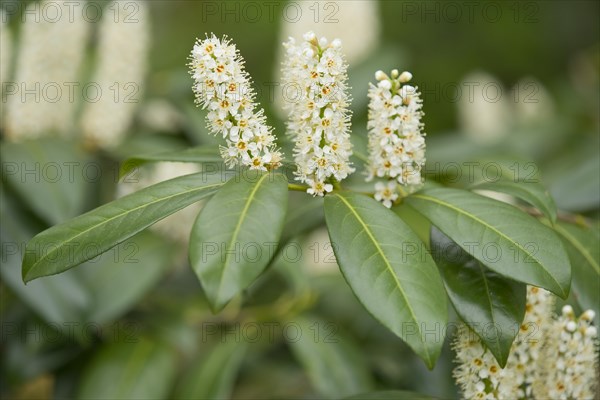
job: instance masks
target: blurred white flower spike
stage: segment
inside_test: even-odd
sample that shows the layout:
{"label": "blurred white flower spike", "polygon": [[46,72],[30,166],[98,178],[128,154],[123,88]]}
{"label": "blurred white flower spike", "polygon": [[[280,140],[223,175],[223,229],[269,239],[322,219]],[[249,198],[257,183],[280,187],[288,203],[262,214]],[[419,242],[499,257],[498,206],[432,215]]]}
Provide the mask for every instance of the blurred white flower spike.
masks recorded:
{"label": "blurred white flower spike", "polygon": [[367,182],[377,178],[382,178],[388,181],[387,185],[377,181],[375,186],[376,194],[375,198],[389,208],[398,197],[397,191],[402,186],[414,188],[422,183],[421,170],[425,163],[425,137],[421,120],[423,115],[421,98],[417,88],[407,84],[412,78],[412,74],[405,71],[400,74],[398,70],[393,70],[389,76],[382,71],[377,71],[375,75],[378,85],[371,84],[368,95],[370,99],[368,124],[369,136],[368,142],[369,152],[369,160]]}
{"label": "blurred white flower spike", "polygon": [[0,8],[0,86],[1,90],[4,90],[4,83],[8,81],[11,63],[12,49],[12,35],[8,25],[8,18],[4,10]]}
{"label": "blurred white flower spike", "polygon": [[207,116],[208,128],[214,135],[221,134],[226,142],[226,146],[221,146],[221,155],[229,168],[237,165],[246,166],[252,169],[267,171],[277,169],[281,164],[282,152],[277,148],[272,130],[267,124],[263,109],[258,109],[255,99],[255,94],[251,87],[250,79],[244,68],[244,62],[235,45],[226,38],[220,39],[212,35],[203,40],[197,40],[191,53],[189,66],[194,82],[193,88],[196,98],[196,103],[209,111]]}
{"label": "blurred white flower spike", "polygon": [[81,123],[84,137],[88,145],[93,148],[114,148],[120,144],[127,132],[132,122],[142,94],[143,84],[147,69],[150,38],[149,10],[146,3],[139,1],[131,1],[125,2],[115,1],[108,5],[107,9],[118,10],[118,15],[127,15],[129,7],[135,2],[136,10],[135,19],[117,18],[108,14],[103,17],[99,30],[98,64],[92,81],[100,86],[103,94],[96,102],[88,102],[83,112]]}
{"label": "blurred white flower spike", "polygon": [[324,37],[319,38],[312,32],[307,32],[298,44],[293,37],[284,43],[286,54],[283,64],[282,75],[283,87],[295,89],[285,91],[284,108],[288,113],[287,132],[295,141],[294,155],[297,166],[296,176],[298,181],[309,184],[308,193],[314,196],[321,196],[333,190],[334,185],[345,178],[354,171],[349,159],[352,154],[352,146],[350,140],[350,97],[347,82],[347,64],[342,53],[341,42],[338,38],[330,42]]}
{"label": "blurred white flower spike", "polygon": [[[29,139],[35,139],[52,134],[66,136],[72,131],[76,101],[68,95],[70,86],[77,82],[91,28],[91,24],[84,20],[82,13],[73,13],[73,18],[59,18],[55,21],[45,18],[24,18],[19,34],[19,49],[15,67],[14,81],[18,86],[19,93],[7,96],[5,128],[7,139],[16,142]],[[24,15],[35,15],[37,7],[43,8],[50,6],[55,7],[62,16],[69,16],[70,5],[68,1],[59,1],[45,0],[40,3],[29,3]],[[4,48],[4,31],[2,45]]]}

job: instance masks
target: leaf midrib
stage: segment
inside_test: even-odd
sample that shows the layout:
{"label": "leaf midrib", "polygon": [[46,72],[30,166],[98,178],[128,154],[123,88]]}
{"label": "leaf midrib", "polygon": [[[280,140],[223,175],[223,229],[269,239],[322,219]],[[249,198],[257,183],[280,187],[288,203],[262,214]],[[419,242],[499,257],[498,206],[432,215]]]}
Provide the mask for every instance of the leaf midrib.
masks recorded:
{"label": "leaf midrib", "polygon": [[[362,226],[364,230],[372,241],[381,257],[384,261],[387,269],[391,275],[392,275],[409,311],[410,315],[418,329],[420,341],[423,343],[422,333],[416,316],[408,300],[408,298],[384,253],[366,224],[360,217],[348,201],[338,194],[334,194],[346,205]],[[431,358],[427,346],[422,346],[425,352],[429,361]]]}
{"label": "leaf midrib", "polygon": [[229,265],[229,259],[234,247],[242,225],[247,216],[248,211],[257,191],[269,174],[264,174],[259,180],[257,184],[253,187],[251,192],[247,199],[246,203],[241,213],[231,238],[231,241],[228,247],[223,266],[223,269],[219,281],[219,285],[216,296],[217,302],[220,297],[221,289],[222,291],[223,278],[225,275]]}
{"label": "leaf midrib", "polygon": [[426,201],[430,201],[446,207],[466,216],[469,218],[478,222],[487,228],[498,234],[502,238],[503,238],[513,244],[522,251],[534,260],[546,273],[556,284],[563,294],[564,295],[566,294],[560,284],[538,259],[524,249],[518,242],[514,241],[497,229],[479,218],[478,217],[448,203],[436,198],[421,194],[416,194],[411,197],[420,198]]}
{"label": "leaf midrib", "polygon": [[64,241],[54,248],[32,265],[27,274],[34,269],[51,254],[55,253],[59,249],[63,247],[66,243],[70,243],[77,238],[97,228],[125,215],[151,205],[179,196],[188,194],[197,191],[207,189],[218,186],[223,185],[223,183],[218,183],[194,188],[190,190],[178,193],[152,201],[120,213],[97,224],[73,236],[68,240]]}
{"label": "leaf midrib", "polygon": [[[491,297],[491,293],[489,289],[488,279],[485,273],[484,269],[485,267],[478,261],[476,261],[479,268],[479,272],[481,273],[485,288],[486,297],[489,308],[491,321],[492,322],[492,326],[497,327],[496,321],[494,315],[493,303]],[[494,342],[497,347],[499,354],[501,350],[500,343],[500,338],[497,334],[497,340]]]}

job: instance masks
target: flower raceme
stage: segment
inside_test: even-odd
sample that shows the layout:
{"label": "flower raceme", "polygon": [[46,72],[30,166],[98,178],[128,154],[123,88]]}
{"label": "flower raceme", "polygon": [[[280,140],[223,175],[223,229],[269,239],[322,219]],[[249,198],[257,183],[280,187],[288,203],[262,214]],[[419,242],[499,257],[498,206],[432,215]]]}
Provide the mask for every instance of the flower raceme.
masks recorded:
{"label": "flower raceme", "polygon": [[298,44],[294,38],[290,38],[284,45],[286,53],[282,71],[282,79],[285,87],[297,89],[295,98],[286,98],[284,107],[289,114],[287,128],[288,134],[295,140],[294,157],[298,168],[296,172],[297,180],[310,185],[306,192],[319,197],[333,190],[333,184],[342,180],[354,171],[349,160],[352,153],[349,131],[350,125],[349,97],[347,83],[347,65],[342,54],[341,41],[337,39],[330,42],[325,37],[319,38],[312,32],[308,32]]}
{"label": "flower raceme", "polygon": [[377,85],[370,84],[369,95],[369,118],[368,122],[369,136],[368,144],[369,150],[369,160],[367,182],[377,178],[384,178],[388,183],[379,182],[375,184],[375,198],[389,208],[398,197],[399,186],[415,186],[422,182],[421,170],[425,162],[425,135],[422,131],[423,126],[421,119],[423,115],[420,94],[415,87],[407,84],[413,77],[409,72],[398,73],[398,70],[393,70],[390,77],[382,71],[377,71],[375,77],[379,81]]}
{"label": "flower raceme", "polygon": [[571,306],[564,306],[560,317],[552,316],[556,297],[544,289],[528,286],[526,312],[518,334],[512,345],[505,369],[501,368],[490,352],[476,335],[465,326],[459,333],[453,345],[458,365],[454,372],[454,376],[461,389],[465,399],[592,399],[596,384],[597,358],[597,329],[591,324],[595,313],[589,309],[577,319]]}
{"label": "flower raceme", "polygon": [[[333,190],[334,186],[355,171],[350,160],[352,149],[350,138],[350,100],[347,67],[340,39],[329,40],[309,31],[298,41],[291,37],[283,45],[286,52],[282,70],[283,87],[287,88],[283,108],[288,112],[287,133],[294,142],[294,160],[297,168],[295,172],[296,180],[307,185],[306,192],[314,196],[323,196]],[[258,109],[248,75],[243,68],[243,62],[235,46],[227,39],[218,39],[214,34],[195,43],[190,58],[190,72],[193,78],[196,103],[208,110],[208,128],[214,134],[222,134],[227,146],[221,146],[221,154],[228,167],[239,165],[261,170],[271,170],[281,166],[282,156],[262,109]],[[407,84],[412,78],[411,73],[393,70],[390,77],[381,71],[376,72],[377,86],[371,85],[369,92],[369,148],[368,181],[376,178],[374,198],[389,208],[399,197],[400,186],[415,186],[421,183],[421,170],[425,160],[425,148],[420,95],[416,88]]]}
{"label": "flower raceme", "polygon": [[244,68],[243,61],[235,45],[225,38],[219,39],[213,35],[203,40],[197,40],[191,53],[190,72],[194,80],[193,88],[196,98],[196,103],[209,111],[207,117],[209,130],[214,134],[221,134],[226,142],[226,146],[221,146],[221,155],[228,167],[240,165],[259,170],[273,170],[281,165],[282,154],[277,147],[270,127],[266,125],[266,118],[262,109],[258,110],[255,101],[255,94],[250,86],[250,79]]}
{"label": "flower raceme", "polygon": [[[120,93],[131,93],[136,89],[136,96],[142,96],[137,92],[142,90],[148,64],[148,57],[151,41],[150,11],[147,4],[141,1],[133,2],[125,2],[113,1],[107,7],[112,10],[118,10],[122,13],[126,13],[129,7],[134,5],[138,11],[136,17],[139,22],[131,23],[124,19],[105,17],[102,21],[99,32],[98,64],[94,74],[94,82],[98,82],[103,87],[120,90]],[[101,96],[97,102],[87,103],[83,111],[80,127],[87,145],[91,148],[116,148],[122,143],[133,120],[138,105],[136,101],[115,101],[115,96]]]}

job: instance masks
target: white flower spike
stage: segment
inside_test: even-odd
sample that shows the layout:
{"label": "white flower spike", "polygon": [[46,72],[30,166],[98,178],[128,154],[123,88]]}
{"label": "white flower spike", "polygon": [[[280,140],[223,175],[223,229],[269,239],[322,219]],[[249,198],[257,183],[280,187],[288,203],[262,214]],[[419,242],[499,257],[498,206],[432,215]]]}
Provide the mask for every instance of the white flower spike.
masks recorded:
{"label": "white flower spike", "polygon": [[[425,162],[425,144],[422,121],[422,101],[417,88],[406,84],[413,76],[407,71],[400,73],[396,69],[391,71],[390,77],[382,71],[375,72],[376,85],[371,84],[369,91],[369,161],[367,182],[377,178],[382,178],[399,184],[380,185],[376,183],[376,199],[383,202],[388,209],[398,197],[399,185],[413,187],[422,183],[421,170]],[[382,191],[384,186],[386,191],[385,197]]]}
{"label": "white flower spike", "polygon": [[[21,94],[9,96],[6,100],[6,115],[2,122],[6,131],[6,138],[11,141],[34,140],[45,136],[54,135],[68,137],[72,132],[77,103],[80,99],[78,94],[71,98],[67,93],[81,93],[77,91],[69,92],[68,88],[75,90],[71,84],[79,82],[80,71],[92,25],[84,19],[84,14],[76,12],[70,15],[69,1],[44,0],[40,3],[32,2],[27,5],[24,16],[29,14],[20,27],[18,53],[12,79],[22,88],[33,92],[23,101]],[[32,18],[36,13],[37,6],[43,9],[50,6],[62,17],[53,20],[46,18]],[[2,32],[2,42],[7,39]],[[50,92],[41,88],[53,88]],[[3,44],[2,55],[6,51]]]}
{"label": "white flower spike", "polygon": [[354,171],[349,160],[352,153],[349,131],[350,125],[349,97],[347,82],[347,65],[341,50],[341,41],[337,39],[330,42],[325,37],[317,38],[314,32],[307,32],[299,44],[291,37],[284,45],[287,51],[283,67],[283,87],[294,88],[294,98],[286,98],[284,107],[289,114],[287,129],[288,133],[295,141],[294,157],[298,168],[296,172],[297,180],[311,186],[306,192],[318,197],[333,190],[333,184],[344,179]]}
{"label": "white flower spike", "polygon": [[281,165],[282,155],[277,147],[270,127],[266,125],[266,118],[262,109],[258,110],[255,101],[255,94],[250,85],[250,79],[244,68],[244,63],[235,46],[226,38],[218,39],[215,35],[196,41],[190,56],[190,72],[194,80],[193,88],[196,98],[196,103],[209,111],[207,118],[210,133],[222,135],[226,142],[226,146],[221,146],[221,155],[228,166],[242,165],[253,169],[266,171],[276,169]]}
{"label": "white flower spike", "polygon": [[501,369],[491,353],[474,333],[465,327],[459,332],[453,345],[458,364],[453,374],[460,387],[464,398],[471,399],[583,399],[593,398],[596,383],[597,361],[597,330],[592,324],[594,314],[591,310],[584,312],[578,320],[571,306],[564,306],[560,318],[553,317],[555,298],[550,292],[530,285],[527,290],[526,313],[516,338],[512,345],[505,369]]}
{"label": "white flower spike", "polygon": [[552,324],[552,333],[543,347],[540,359],[547,360],[551,357],[552,363],[546,362],[540,365],[533,387],[536,398],[579,399],[589,399],[594,398],[597,372],[597,330],[592,324],[594,314],[592,310],[585,311],[578,319],[570,306],[563,308],[562,313]]}
{"label": "white flower spike", "polygon": [[87,103],[83,111],[81,123],[81,129],[87,145],[92,148],[101,148],[106,149],[115,148],[121,144],[127,133],[133,121],[139,102],[142,97],[146,72],[148,68],[148,58],[151,42],[150,10],[145,2],[139,1],[122,2],[113,0],[107,7],[112,10],[119,10],[120,15],[127,15],[128,7],[135,5],[137,10],[135,23],[122,18],[116,19],[107,14],[102,20],[99,31],[98,62],[94,75],[93,81],[100,85],[105,94],[101,96],[98,101]]}

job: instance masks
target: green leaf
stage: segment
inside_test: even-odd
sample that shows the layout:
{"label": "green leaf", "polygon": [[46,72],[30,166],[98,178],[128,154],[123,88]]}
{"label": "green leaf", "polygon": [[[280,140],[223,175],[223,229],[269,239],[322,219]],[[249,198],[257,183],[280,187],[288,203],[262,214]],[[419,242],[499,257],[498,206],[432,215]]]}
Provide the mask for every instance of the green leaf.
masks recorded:
{"label": "green leaf", "polygon": [[553,222],[556,222],[557,214],[556,206],[548,191],[540,184],[535,182],[523,182],[501,181],[489,182],[483,183],[470,187],[471,190],[486,190],[505,193],[520,199],[534,206]]}
{"label": "green leaf", "polygon": [[174,253],[173,245],[150,231],[143,231],[110,250],[73,271],[77,273],[80,281],[84,284],[90,297],[90,306],[85,315],[86,320],[95,323],[105,323],[121,315],[137,303],[141,297],[154,287],[170,266]]}
{"label": "green leaf", "polygon": [[448,295],[458,315],[481,339],[490,350],[498,362],[500,366],[504,368],[514,339],[524,318],[526,299],[526,285],[505,278],[487,268],[467,254],[456,244],[436,228],[432,228],[431,235],[431,245],[433,257],[440,268]]}
{"label": "green leaf", "polygon": [[263,271],[275,253],[285,219],[288,198],[287,180],[282,174],[262,173],[255,171],[247,171],[231,179],[203,208],[193,226],[190,243],[190,258],[192,266],[201,282],[213,311],[218,312],[236,295],[250,285]]}
{"label": "green leaf", "polygon": [[35,236],[27,245],[22,268],[23,281],[27,282],[39,277],[56,274],[78,265],[97,256],[165,217],[203,198],[213,194],[223,185],[220,174],[208,174],[200,173],[180,177],[151,186],[107,204],[64,223],[53,227]]}
{"label": "green leaf", "polygon": [[570,259],[572,267],[572,290],[580,306],[584,309],[591,309],[596,311],[596,319],[600,314],[600,233],[598,229],[592,228],[586,228],[566,223],[560,222],[554,226],[555,231],[559,234],[564,244]]}
{"label": "green leaf", "polygon": [[289,240],[302,234],[313,230],[320,226],[324,223],[323,202],[323,198],[315,198],[310,201],[306,201],[306,193],[290,192],[290,203],[289,210],[286,216],[285,225],[282,235],[282,240]]}
{"label": "green leaf", "polygon": [[394,206],[390,209],[394,212],[414,231],[422,242],[427,245],[429,243],[431,224],[428,220],[410,206],[404,202],[400,204]]}
{"label": "green leaf", "polygon": [[578,153],[578,163],[567,167],[563,167],[563,174],[550,185],[550,190],[559,208],[558,209],[576,212],[588,211],[597,209],[600,202],[600,174],[598,174],[598,167],[600,164],[600,154],[598,154],[596,146],[596,155],[582,158]]}
{"label": "green leaf", "polygon": [[181,383],[177,389],[175,398],[180,399],[223,399],[230,398],[233,390],[235,379],[238,373],[247,349],[247,344],[239,340],[230,340],[224,343],[219,343],[204,357],[199,358],[189,369],[187,373],[183,376]]}
{"label": "green leaf", "polygon": [[436,266],[425,246],[403,221],[395,214],[373,199],[354,193],[343,192],[325,196],[325,215],[330,237],[338,263],[345,278],[355,294],[368,311],[378,320],[406,342],[425,362],[431,369],[440,353],[443,342],[443,329],[447,319],[446,297],[442,281]]}
{"label": "green leaf", "polygon": [[288,328],[292,326],[298,331],[294,338],[290,333],[288,340],[293,352],[305,369],[313,386],[317,391],[319,395],[328,398],[339,398],[339,396],[347,396],[367,391],[373,387],[366,364],[358,347],[350,340],[342,336],[338,329],[338,325],[320,320],[297,319],[287,324]]}
{"label": "green leaf", "polygon": [[120,177],[123,177],[135,169],[149,162],[177,162],[200,163],[221,163],[222,159],[216,148],[203,146],[189,148],[184,150],[164,152],[159,153],[134,156],[129,158],[122,163],[120,171]]}
{"label": "green leaf", "polygon": [[345,398],[345,400],[433,400],[436,398],[422,394],[414,392],[406,391],[378,391],[376,392],[367,393]]}
{"label": "green leaf", "polygon": [[81,321],[83,315],[90,305],[91,300],[88,292],[74,274],[68,273],[33,282],[27,286],[23,283],[21,275],[21,265],[26,243],[33,237],[36,228],[31,226],[25,217],[25,213],[17,209],[18,205],[13,197],[8,195],[1,184],[0,187],[0,234],[2,253],[0,260],[0,276],[2,280],[18,298],[48,323],[54,324],[58,329],[68,328],[63,322]]}
{"label": "green leaf", "polygon": [[3,143],[0,149],[2,160],[2,177],[19,195],[24,202],[38,215],[50,224],[57,224],[75,216],[83,211],[87,196],[92,190],[93,184],[99,179],[97,165],[71,142],[55,139],[46,138],[22,143]]}
{"label": "green leaf", "polygon": [[162,344],[145,339],[135,338],[135,343],[126,343],[122,342],[105,345],[95,356],[84,370],[77,398],[82,399],[166,399],[174,379],[176,370],[176,354],[168,347]]}
{"label": "green leaf", "polygon": [[2,279],[18,297],[47,322],[62,330],[67,331],[73,322],[84,323],[90,322],[101,324],[106,322],[131,308],[143,294],[155,284],[169,264],[173,252],[171,245],[150,232],[143,232],[115,247],[110,251],[99,256],[76,269],[69,270],[64,273],[32,282],[25,286],[21,276],[21,264],[26,243],[33,237],[33,230],[15,209],[11,198],[5,195],[4,190],[0,190],[0,217],[2,221],[0,228],[2,242],[3,256],[0,262],[0,275]]}
{"label": "green leaf", "polygon": [[498,273],[509,278],[544,288],[563,298],[568,297],[571,275],[569,260],[560,240],[551,229],[513,206],[463,190],[443,188],[434,188],[419,192],[405,199],[408,203],[427,218],[444,233],[471,255],[488,267]]}
{"label": "green leaf", "polygon": [[13,240],[13,236],[2,229],[2,246],[3,252],[0,264],[0,276],[5,284],[28,306],[47,322],[53,324],[60,329],[67,328],[64,322],[82,321],[82,317],[90,306],[91,300],[90,296],[86,289],[74,274],[69,273],[33,282],[27,286],[23,283],[21,275],[21,250],[26,242]]}

